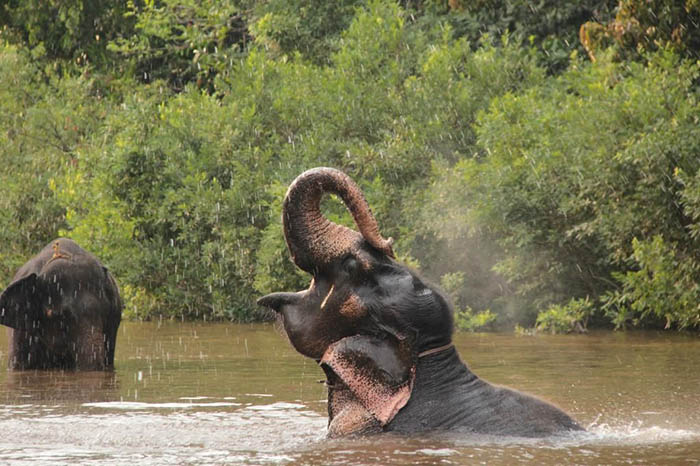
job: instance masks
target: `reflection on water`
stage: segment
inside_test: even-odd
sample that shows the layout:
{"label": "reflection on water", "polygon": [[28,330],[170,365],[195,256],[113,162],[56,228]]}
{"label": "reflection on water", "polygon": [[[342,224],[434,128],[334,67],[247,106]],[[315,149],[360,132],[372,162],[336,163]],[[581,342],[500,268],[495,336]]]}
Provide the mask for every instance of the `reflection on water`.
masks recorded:
{"label": "reflection on water", "polygon": [[700,338],[654,333],[604,333],[585,336],[518,337],[511,335],[457,334],[455,345],[473,370],[491,382],[512,386],[555,402],[588,428],[588,432],[543,440],[435,435],[414,438],[390,435],[371,438],[325,440],[326,408],[322,371],[312,362],[295,353],[281,334],[270,325],[124,323],[120,328],[114,372],[6,372],[7,343],[3,335],[0,344],[0,464],[281,464],[568,464],[698,464],[700,457]]}
{"label": "reflection on water", "polygon": [[54,404],[62,402],[74,403],[82,401],[113,400],[118,394],[118,376],[113,372],[96,371],[92,372],[35,371],[9,371],[4,374],[4,386],[0,391],[1,396],[0,401],[7,403],[19,400],[24,400],[29,403],[48,402]]}

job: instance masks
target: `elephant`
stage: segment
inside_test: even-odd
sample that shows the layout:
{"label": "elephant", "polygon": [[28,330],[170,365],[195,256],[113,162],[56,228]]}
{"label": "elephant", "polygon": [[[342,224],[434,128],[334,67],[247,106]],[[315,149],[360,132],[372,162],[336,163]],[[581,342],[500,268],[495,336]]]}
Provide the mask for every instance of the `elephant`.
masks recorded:
{"label": "elephant", "polygon": [[115,279],[96,257],[86,251],[70,239],[60,238],[51,242],[35,256],[18,269],[12,281],[0,296],[0,324],[9,327],[9,357],[8,368],[13,370],[54,369],[81,370],[108,370],[113,368],[117,333],[120,324],[123,306]]}
{"label": "elephant", "polygon": [[[273,309],[279,317],[290,343],[299,353],[316,361],[325,374],[328,391],[328,437],[335,437],[392,432],[403,434],[436,433],[458,433],[537,438],[583,430],[579,424],[558,407],[527,394],[487,382],[473,373],[461,359],[453,343],[453,309],[442,292],[395,259],[391,238],[384,238],[361,190],[349,176],[336,168],[319,167],[304,172],[291,183],[284,199],[282,217],[284,236],[294,265],[312,276],[308,289],[297,292],[275,292],[259,298],[258,304]],[[359,231],[334,223],[321,214],[320,203],[325,193],[337,195],[349,210]]]}

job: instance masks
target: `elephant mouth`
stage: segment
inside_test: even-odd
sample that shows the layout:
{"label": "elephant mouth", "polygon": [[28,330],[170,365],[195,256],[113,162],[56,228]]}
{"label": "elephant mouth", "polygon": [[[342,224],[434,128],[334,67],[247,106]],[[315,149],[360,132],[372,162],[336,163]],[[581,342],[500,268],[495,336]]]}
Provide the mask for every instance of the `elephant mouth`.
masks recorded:
{"label": "elephant mouth", "polygon": [[304,292],[293,293],[291,292],[274,292],[260,298],[256,301],[257,305],[274,310],[276,313],[281,314],[283,306],[297,304],[301,299]]}

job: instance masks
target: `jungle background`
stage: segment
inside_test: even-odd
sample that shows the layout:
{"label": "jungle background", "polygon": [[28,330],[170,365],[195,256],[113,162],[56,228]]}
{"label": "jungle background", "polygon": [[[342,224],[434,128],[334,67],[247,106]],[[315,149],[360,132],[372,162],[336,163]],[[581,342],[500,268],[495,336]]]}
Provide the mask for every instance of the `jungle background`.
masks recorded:
{"label": "jungle background", "polygon": [[[224,319],[246,321],[264,318],[254,299],[270,291],[303,289],[309,280],[291,264],[283,238],[279,212],[287,186],[302,170],[321,165],[343,169],[361,185],[386,237],[393,236],[398,256],[444,289],[454,301],[460,329],[531,329],[564,332],[592,327],[623,328],[635,326],[698,330],[700,321],[700,0],[427,0],[423,1],[347,0],[1,0],[0,5],[0,285],[7,286],[17,268],[56,236],[69,236],[106,263],[119,282],[129,318]],[[353,225],[343,206],[330,200],[323,207],[333,220]]]}

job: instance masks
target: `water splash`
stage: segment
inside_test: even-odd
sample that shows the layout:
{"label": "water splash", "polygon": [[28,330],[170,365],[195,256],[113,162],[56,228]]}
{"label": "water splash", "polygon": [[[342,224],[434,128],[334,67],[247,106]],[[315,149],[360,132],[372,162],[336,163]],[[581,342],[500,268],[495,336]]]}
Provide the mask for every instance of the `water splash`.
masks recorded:
{"label": "water splash", "polygon": [[117,401],[113,402],[102,402],[82,403],[84,407],[124,410],[138,410],[161,409],[177,409],[200,408],[225,407],[232,407],[241,406],[241,403],[229,402],[162,402],[158,403],[138,402],[132,402]]}
{"label": "water splash", "polygon": [[605,423],[593,425],[588,427],[591,443],[618,445],[646,445],[675,442],[696,440],[700,440],[700,432],[677,428],[656,426],[657,425],[645,426],[642,421],[636,421],[625,424],[617,425],[612,425]]}

